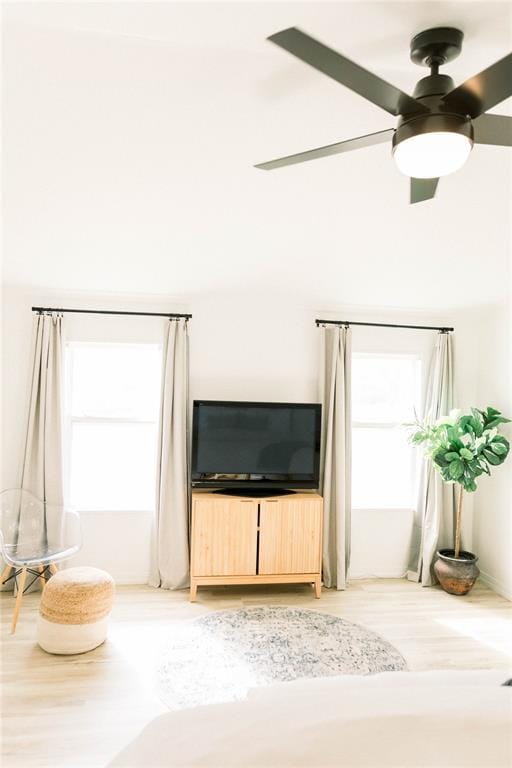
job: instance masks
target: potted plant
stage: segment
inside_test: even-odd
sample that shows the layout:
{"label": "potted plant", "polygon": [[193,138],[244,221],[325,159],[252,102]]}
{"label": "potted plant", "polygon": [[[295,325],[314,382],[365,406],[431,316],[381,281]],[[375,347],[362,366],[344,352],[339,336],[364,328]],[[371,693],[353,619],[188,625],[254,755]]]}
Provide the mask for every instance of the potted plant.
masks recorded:
{"label": "potted plant", "polygon": [[508,456],[510,447],[508,440],[498,432],[498,426],[511,421],[494,408],[489,407],[484,411],[472,407],[469,413],[463,413],[459,410],[452,410],[449,415],[432,424],[427,421],[415,425],[416,429],[411,436],[411,442],[422,447],[445,482],[458,485],[454,549],[442,549],[438,551],[434,567],[435,574],[444,590],[452,594],[463,595],[471,590],[479,574],[476,564],[478,558],[473,553],[460,550],[461,534],[461,521],[464,491],[471,493],[477,490],[477,478],[484,473],[490,476],[492,468],[502,464]]}

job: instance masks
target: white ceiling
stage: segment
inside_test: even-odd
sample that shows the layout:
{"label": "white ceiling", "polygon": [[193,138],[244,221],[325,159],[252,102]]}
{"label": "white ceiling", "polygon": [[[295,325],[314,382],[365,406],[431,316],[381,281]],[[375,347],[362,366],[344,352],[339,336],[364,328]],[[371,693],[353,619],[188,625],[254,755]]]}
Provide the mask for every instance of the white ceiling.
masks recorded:
{"label": "white ceiling", "polygon": [[[407,180],[399,174],[385,145],[269,173],[252,169],[252,163],[393,126],[394,118],[265,41],[266,35],[295,24],[410,92],[423,72],[408,60],[410,36],[428,26],[454,24],[465,32],[463,55],[446,70],[459,82],[507,53],[512,47],[511,4],[484,2],[218,3],[4,3],[4,281],[63,291],[70,290],[162,293],[189,299],[200,293],[227,290],[282,293],[321,307],[344,304],[445,308],[497,301],[504,294],[511,243],[510,222],[512,152],[504,148],[476,147],[463,170],[441,181],[435,201],[409,207]],[[492,111],[511,114],[511,100]]]}

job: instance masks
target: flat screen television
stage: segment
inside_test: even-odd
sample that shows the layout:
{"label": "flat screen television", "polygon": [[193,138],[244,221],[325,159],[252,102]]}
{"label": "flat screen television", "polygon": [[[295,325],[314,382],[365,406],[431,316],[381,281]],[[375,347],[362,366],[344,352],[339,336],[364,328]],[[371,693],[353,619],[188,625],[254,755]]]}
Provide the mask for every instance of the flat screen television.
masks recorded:
{"label": "flat screen television", "polygon": [[306,403],[281,403],[235,402],[196,400],[193,405],[192,486],[207,488],[237,489],[241,492],[262,489],[317,489],[319,481],[321,414],[321,405]]}

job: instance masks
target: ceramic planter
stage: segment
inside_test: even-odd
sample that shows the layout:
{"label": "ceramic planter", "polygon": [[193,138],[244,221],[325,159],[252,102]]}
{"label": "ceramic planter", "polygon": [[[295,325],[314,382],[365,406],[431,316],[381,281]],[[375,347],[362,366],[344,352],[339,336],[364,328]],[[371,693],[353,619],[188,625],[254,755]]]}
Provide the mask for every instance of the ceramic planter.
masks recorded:
{"label": "ceramic planter", "polygon": [[480,572],[476,564],[478,558],[472,553],[465,551],[459,551],[459,558],[454,558],[454,549],[442,549],[437,552],[437,558],[434,564],[434,571],[443,589],[450,594],[459,595],[465,595],[471,590]]}

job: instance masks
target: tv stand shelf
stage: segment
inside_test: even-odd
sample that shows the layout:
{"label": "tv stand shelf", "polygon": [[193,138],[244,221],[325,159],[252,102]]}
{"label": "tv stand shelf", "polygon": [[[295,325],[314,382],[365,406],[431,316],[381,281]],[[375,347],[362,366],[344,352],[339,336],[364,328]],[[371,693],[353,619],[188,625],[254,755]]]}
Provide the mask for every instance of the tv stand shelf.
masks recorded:
{"label": "tv stand shelf", "polygon": [[321,592],[321,564],[323,509],[323,498],[315,493],[298,493],[276,496],[270,491],[268,495],[251,497],[205,492],[193,492],[192,497],[191,577],[190,600],[195,602],[198,586],[226,585],[233,584],[310,583],[314,586],[315,596],[319,599]]}

